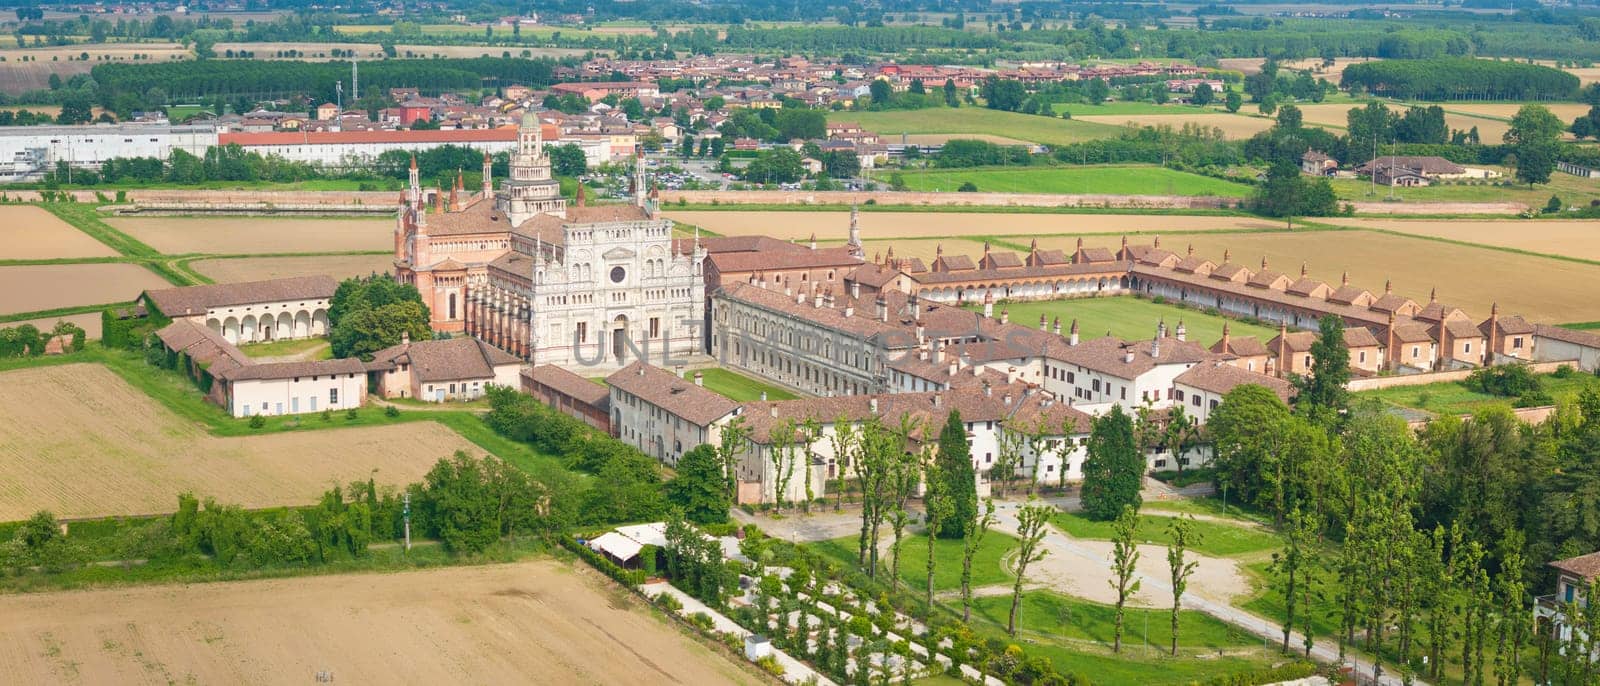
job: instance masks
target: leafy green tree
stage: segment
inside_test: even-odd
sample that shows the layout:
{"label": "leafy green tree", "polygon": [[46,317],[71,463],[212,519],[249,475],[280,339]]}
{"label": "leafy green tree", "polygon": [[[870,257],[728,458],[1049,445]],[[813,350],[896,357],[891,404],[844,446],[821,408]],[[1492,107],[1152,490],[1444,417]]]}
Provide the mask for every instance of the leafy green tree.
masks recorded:
{"label": "leafy green tree", "polygon": [[977,500],[976,477],[965,427],[958,410],[951,410],[939,435],[937,462],[937,474],[942,478],[950,506],[949,516],[938,531],[938,535],[943,538],[962,538],[977,516]]}
{"label": "leafy green tree", "polygon": [[961,592],[963,608],[963,622],[970,622],[970,609],[972,594],[972,567],[976,552],[980,549],[983,540],[996,521],[993,499],[984,499],[984,513],[966,529],[966,533],[963,538],[963,551],[961,581]]}
{"label": "leafy green tree", "polygon": [[[923,497],[925,508],[925,519],[929,533],[927,544],[926,573],[926,594],[925,601],[928,614],[932,612],[934,605],[934,580],[936,568],[936,549],[934,532],[940,531],[945,521],[955,515],[951,495],[947,490],[949,484],[940,472],[941,466],[938,461],[926,461],[923,477],[923,482],[926,486]],[[965,529],[973,527],[976,522],[968,522],[963,528],[965,537]]]}
{"label": "leafy green tree", "polygon": [[1215,100],[1215,90],[1207,83],[1201,83],[1196,88],[1191,99],[1194,104],[1200,106],[1208,106]]}
{"label": "leafy green tree", "polygon": [[1172,518],[1167,527],[1168,544],[1167,557],[1169,568],[1169,582],[1173,600],[1170,618],[1171,647],[1170,654],[1176,657],[1178,649],[1180,625],[1181,599],[1187,588],[1188,580],[1199,563],[1193,560],[1186,560],[1186,550],[1193,544],[1199,541],[1200,537],[1193,529],[1193,518],[1186,516]]}
{"label": "leafy green tree", "polygon": [[791,183],[801,180],[805,173],[799,153],[787,147],[780,147],[761,152],[741,173],[741,178],[747,181],[762,183]]}
{"label": "leafy green tree", "polygon": [[1276,119],[1276,125],[1279,129],[1287,131],[1295,131],[1302,128],[1303,116],[1300,109],[1292,105],[1285,105],[1278,109]]}
{"label": "leafy green tree", "polygon": [[981,84],[980,94],[988,108],[1007,111],[1016,111],[1020,109],[1027,95],[1024,85],[1019,81],[994,77],[989,77]]}
{"label": "leafy green tree", "polygon": [[[401,343],[406,334],[413,340],[429,340],[432,336],[428,311],[417,296],[416,300],[396,302],[375,306],[368,304],[359,305],[342,314],[329,333],[333,355],[340,358],[355,357],[370,360],[377,351]],[[414,296],[415,287],[410,287]]]}
{"label": "leafy green tree", "polygon": [[1231,113],[1237,113],[1242,107],[1243,103],[1243,99],[1239,92],[1230,90],[1225,94],[1224,105],[1226,110]]}
{"label": "leafy green tree", "polygon": [[1087,456],[1082,466],[1083,480],[1081,499],[1085,515],[1094,520],[1105,521],[1115,519],[1126,508],[1137,509],[1141,503],[1140,489],[1146,466],[1145,460],[1136,444],[1132,419],[1119,406],[1093,420],[1087,446]]}
{"label": "leafy green tree", "polygon": [[1126,600],[1139,590],[1140,582],[1134,578],[1137,562],[1140,556],[1135,539],[1140,516],[1132,506],[1123,507],[1113,524],[1113,542],[1112,571],[1115,579],[1107,581],[1117,594],[1117,599],[1114,605],[1114,653],[1120,653],[1124,628]]}
{"label": "leafy green tree", "polygon": [[1084,88],[1084,96],[1090,104],[1097,105],[1103,104],[1108,98],[1110,94],[1110,90],[1109,86],[1104,79],[1098,77],[1090,79]]}
{"label": "leafy green tree", "polygon": [[826,153],[820,158],[826,175],[833,178],[852,178],[860,175],[861,170],[860,157],[852,150],[833,150]]}
{"label": "leafy green tree", "polygon": [[489,489],[483,465],[477,460],[459,450],[452,459],[439,461],[424,478],[427,500],[424,506],[428,508],[437,527],[439,538],[447,550],[469,553],[480,553],[499,539],[499,526],[493,501],[488,497]]}
{"label": "leafy green tree", "polygon": [[1044,558],[1050,551],[1039,547],[1048,530],[1049,522],[1056,509],[1050,505],[1031,500],[1018,510],[1018,533],[1020,540],[1017,554],[1015,558],[1016,576],[1012,591],[1012,598],[1007,627],[1008,634],[1015,636],[1021,607],[1022,589],[1026,576],[1027,566]]}
{"label": "leafy green tree", "polygon": [[884,109],[889,107],[893,104],[894,96],[892,85],[885,79],[878,78],[873,80],[869,87],[869,95],[871,99],[871,106],[875,109]]}
{"label": "leafy green tree", "polygon": [[723,471],[723,465],[716,448],[709,444],[701,444],[684,454],[677,464],[676,475],[666,485],[668,502],[682,510],[689,521],[699,524],[711,524],[726,522],[730,501]]}
{"label": "leafy green tree", "polygon": [[577,144],[568,144],[548,146],[547,150],[553,173],[558,176],[575,177],[581,175],[587,171],[587,158],[583,151]]}
{"label": "leafy green tree", "polygon": [[[1298,507],[1288,515],[1288,523],[1283,533],[1284,546],[1281,552],[1273,552],[1270,569],[1280,581],[1279,586],[1283,594],[1285,617],[1282,627],[1282,651],[1288,654],[1291,634],[1296,625],[1296,611],[1302,589],[1297,585],[1306,583],[1307,556],[1314,553],[1315,533],[1312,523],[1301,512]],[[1310,607],[1299,607],[1300,612],[1311,612]]]}
{"label": "leafy green tree", "polygon": [[946,106],[955,108],[960,106],[960,98],[956,87],[952,80],[947,79],[944,84],[942,90]]}
{"label": "leafy green tree", "polygon": [[1335,315],[1326,315],[1319,320],[1319,333],[1311,348],[1312,364],[1310,375],[1293,379],[1298,391],[1296,402],[1297,407],[1308,410],[1327,421],[1335,420],[1348,407],[1348,392],[1346,388],[1350,378],[1349,349],[1344,345],[1343,321]]}

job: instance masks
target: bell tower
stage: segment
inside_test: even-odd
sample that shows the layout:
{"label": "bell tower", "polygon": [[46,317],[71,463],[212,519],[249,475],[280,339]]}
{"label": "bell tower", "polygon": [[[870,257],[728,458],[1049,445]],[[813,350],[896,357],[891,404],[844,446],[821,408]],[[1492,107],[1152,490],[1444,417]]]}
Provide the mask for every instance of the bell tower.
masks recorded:
{"label": "bell tower", "polygon": [[496,207],[507,216],[513,226],[519,225],[538,214],[552,214],[565,217],[566,211],[565,201],[560,194],[559,183],[553,178],[550,161],[545,152],[541,125],[531,113],[524,115],[518,130],[518,147],[510,161],[510,174],[496,198]]}

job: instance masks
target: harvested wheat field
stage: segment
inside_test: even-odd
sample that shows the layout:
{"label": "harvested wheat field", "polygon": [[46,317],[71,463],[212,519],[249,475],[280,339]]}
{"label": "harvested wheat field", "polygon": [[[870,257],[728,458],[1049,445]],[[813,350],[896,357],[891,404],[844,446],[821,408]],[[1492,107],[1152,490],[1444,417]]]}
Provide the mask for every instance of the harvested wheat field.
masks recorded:
{"label": "harvested wheat field", "polygon": [[284,257],[265,257],[198,260],[189,264],[196,271],[220,283],[262,280],[297,276],[328,275],[338,279],[394,271],[394,257],[390,254],[377,255]]}
{"label": "harvested wheat field", "polygon": [[[174,44],[93,44],[31,48],[0,49],[0,92],[13,95],[49,88],[49,75],[57,73],[63,81],[75,75],[89,73],[93,66],[106,60],[119,61],[131,60],[135,54],[148,55],[150,60],[163,61],[190,54],[188,50]],[[91,56],[88,61],[78,59],[85,51]]]}
{"label": "harvested wheat field", "polygon": [[[1165,215],[942,212],[861,212],[860,217],[861,232],[865,240],[899,237],[924,238],[975,236],[1020,236],[1091,233],[1234,230],[1281,227],[1279,222],[1250,217]],[[849,213],[842,209],[837,211],[669,211],[665,213],[669,218],[724,235],[767,235],[775,238],[803,240],[814,233],[821,240],[842,240],[848,237]]]}
{"label": "harvested wheat field", "polygon": [[189,491],[248,508],[313,503],[332,484],[371,477],[389,485],[418,481],[435,462],[460,450],[482,455],[483,451],[442,425],[425,421],[378,427],[338,428],[226,438],[212,436],[193,422],[185,421],[101,365],[75,364],[0,372],[0,386],[11,391],[0,397],[0,521],[20,520],[43,508],[68,518],[171,512],[177,493]]}
{"label": "harvested wheat field", "polygon": [[168,287],[172,285],[141,266],[133,264],[107,263],[101,264],[33,265],[0,267],[0,314],[37,311],[67,307],[130,301],[143,290]]}
{"label": "harvested wheat field", "polygon": [[[1361,231],[1313,231],[1301,233],[1195,234],[1163,240],[1162,247],[1183,255],[1186,245],[1193,244],[1197,253],[1219,263],[1226,250],[1231,250],[1233,262],[1256,270],[1265,255],[1271,269],[1295,276],[1306,262],[1312,276],[1335,284],[1347,269],[1353,284],[1381,293],[1386,279],[1392,279],[1396,292],[1424,304],[1431,288],[1437,287],[1440,300],[1466,310],[1475,318],[1486,318],[1492,303],[1498,302],[1503,312],[1520,314],[1535,322],[1600,321],[1600,300],[1594,297],[1595,285],[1600,283],[1600,266],[1596,266],[1409,237]],[[1072,249],[1074,238],[1040,239],[1041,247]],[[1117,239],[1103,236],[1086,239],[1086,245],[1117,248]]]}
{"label": "harvested wheat field", "polygon": [[[1332,67],[1322,67],[1322,59],[1316,58],[1280,62],[1280,69],[1297,71],[1310,70],[1319,78],[1324,78],[1336,84],[1340,82],[1344,70],[1347,66],[1368,61],[1373,58],[1357,57],[1359,58],[1336,58]],[[1217,60],[1221,69],[1236,70],[1248,75],[1260,72],[1263,61],[1259,56],[1249,58],[1225,58]]]}
{"label": "harvested wheat field", "polygon": [[31,324],[41,331],[52,331],[58,322],[65,321],[75,324],[84,329],[87,339],[96,340],[100,339],[102,334],[102,318],[98,311],[93,313],[70,315],[4,323],[0,323],[0,328],[8,328],[20,326],[24,324]]}
{"label": "harvested wheat field", "polygon": [[1326,220],[1330,223],[1365,228],[1373,228],[1448,239],[1600,261],[1600,234],[1594,221],[1572,220],[1415,220],[1339,218]]}
{"label": "harvested wheat field", "polygon": [[0,259],[51,259],[55,258],[115,256],[115,251],[38,206],[8,205],[0,207]]}
{"label": "harvested wheat field", "polygon": [[613,588],[595,574],[545,559],[514,564],[448,568],[400,573],[335,575],[287,579],[28,594],[0,598],[0,666],[16,683],[201,683],[261,684],[316,683],[319,671],[331,674],[332,682],[357,684],[544,683],[758,684],[763,682],[651,614],[642,602]]}
{"label": "harvested wheat field", "polygon": [[[1444,104],[1446,125],[1449,129],[1465,131],[1477,126],[1481,140],[1485,143],[1498,143],[1509,128],[1509,122],[1491,118],[1461,114],[1452,110],[1465,109],[1453,104]],[[1343,131],[1347,127],[1348,120],[1347,116],[1350,109],[1364,107],[1365,103],[1342,103],[1338,104],[1319,104],[1297,105],[1302,112],[1303,120],[1306,124],[1315,124]],[[1403,114],[1410,106],[1389,103],[1385,106],[1392,111]]]}
{"label": "harvested wheat field", "polygon": [[1270,118],[1224,113],[1194,113],[1190,114],[1108,115],[1075,116],[1074,120],[1118,126],[1130,125],[1139,126],[1151,126],[1166,125],[1177,129],[1186,124],[1194,124],[1205,127],[1221,129],[1226,139],[1235,140],[1248,138],[1273,126],[1276,121]]}
{"label": "harvested wheat field", "polygon": [[[1487,117],[1511,119],[1524,104],[1517,103],[1487,104],[1445,103],[1440,105],[1444,110]],[[1578,103],[1546,103],[1535,103],[1544,106],[1564,122],[1570,123],[1573,119],[1585,115],[1590,109],[1590,105]]]}
{"label": "harvested wheat field", "polygon": [[394,220],[382,218],[360,219],[274,218],[270,217],[123,217],[106,219],[108,224],[167,254],[207,253],[236,254],[376,250],[392,249]]}

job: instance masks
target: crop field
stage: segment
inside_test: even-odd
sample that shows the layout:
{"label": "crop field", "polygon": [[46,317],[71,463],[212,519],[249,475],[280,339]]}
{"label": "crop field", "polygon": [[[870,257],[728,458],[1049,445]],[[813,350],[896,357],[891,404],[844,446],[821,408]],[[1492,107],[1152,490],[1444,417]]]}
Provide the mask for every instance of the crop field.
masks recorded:
{"label": "crop field", "polygon": [[[1476,126],[1484,143],[1498,143],[1509,128],[1509,115],[1503,120],[1485,116],[1474,116],[1458,113],[1460,107],[1452,102],[1440,105],[1446,110],[1445,121],[1448,128],[1454,130],[1469,130]],[[1348,122],[1347,114],[1350,109],[1365,106],[1364,102],[1356,103],[1329,103],[1296,105],[1301,109],[1304,122],[1309,125],[1317,125],[1335,129],[1336,134],[1344,130]],[[1403,113],[1409,106],[1401,104],[1386,103],[1386,107],[1397,113]]]}
{"label": "crop field", "polygon": [[[996,306],[995,316],[999,316],[1002,309],[1009,310],[1010,321],[1026,326],[1036,326],[1042,313],[1052,326],[1057,317],[1061,319],[1063,335],[1068,332],[1072,320],[1077,319],[1080,325],[1080,336],[1085,339],[1101,337],[1108,332],[1126,340],[1143,340],[1154,336],[1158,322],[1165,322],[1171,336],[1179,321],[1184,322],[1188,340],[1208,347],[1219,340],[1224,323],[1228,323],[1232,337],[1255,336],[1263,345],[1277,334],[1277,329],[1233,321],[1198,310],[1129,297],[1080,298],[1045,301],[1012,302]],[[970,305],[969,309],[981,311],[981,305]]]}
{"label": "crop field", "polygon": [[905,134],[892,137],[884,137],[887,142],[901,142],[902,137],[906,143],[921,145],[941,145],[953,139],[978,140],[1003,145],[1029,145],[1028,141],[989,134],[969,133],[965,134]]}
{"label": "crop field", "polygon": [[377,255],[253,257],[249,258],[197,260],[189,264],[194,270],[220,283],[261,280],[323,274],[339,279],[393,271],[394,267],[392,254]]}
{"label": "crop field", "polygon": [[[228,50],[249,51],[253,59],[262,60],[287,59],[304,59],[304,57],[277,57],[280,51],[298,51],[302,56],[327,57],[333,49],[356,50],[359,58],[382,59],[384,55],[382,48],[378,43],[270,42],[255,43],[217,43],[214,48],[220,56]],[[508,51],[519,57],[524,49],[534,57],[554,57],[580,55],[585,51],[573,49],[494,46],[396,44],[396,54],[401,57],[427,57],[466,58],[485,56],[498,57]],[[477,35],[483,35],[480,27]]]}
{"label": "crop field", "polygon": [[[1168,232],[1217,231],[1282,228],[1282,222],[1252,217],[1175,215],[924,212],[861,212],[860,223],[863,238],[869,240],[900,237],[919,238],[989,236],[1011,236],[1024,243],[1029,236]],[[669,218],[724,235],[767,235],[775,238],[803,240],[815,233],[820,240],[842,240],[848,237],[849,213],[841,209],[833,211],[767,211],[747,210],[665,211]]]}
{"label": "crop field", "polygon": [[[1401,236],[1359,231],[1315,231],[1243,234],[1210,233],[1190,235],[1165,241],[1162,246],[1181,254],[1190,242],[1199,254],[1220,262],[1225,250],[1232,250],[1233,262],[1255,269],[1265,255],[1271,268],[1292,276],[1298,275],[1301,264],[1306,263],[1312,276],[1334,284],[1347,269],[1353,284],[1381,293],[1386,279],[1393,279],[1395,292],[1425,303],[1431,288],[1437,287],[1440,300],[1465,309],[1476,318],[1486,317],[1492,303],[1498,302],[1503,313],[1518,313],[1534,321],[1559,322],[1600,320],[1600,299],[1594,298],[1595,284],[1600,283],[1600,266]],[[1072,249],[1072,238],[1040,239],[1041,247]],[[1104,236],[1086,240],[1086,244],[1115,248],[1117,239]]]}
{"label": "crop field", "polygon": [[65,517],[90,517],[168,512],[174,508],[178,492],[189,491],[248,508],[311,504],[332,484],[371,477],[386,485],[418,481],[435,462],[461,449],[480,456],[483,451],[449,429],[435,422],[413,422],[388,426],[329,429],[226,438],[209,435],[202,427],[179,417],[105,367],[88,363],[22,369],[0,373],[0,386],[11,391],[0,397],[0,521],[20,520],[43,508]]}
{"label": "crop field", "polygon": [[393,249],[393,220],[380,218],[366,219],[339,219],[244,217],[117,217],[104,220],[110,225],[167,254],[207,253],[212,254],[234,254],[377,250]]}
{"label": "crop field", "polygon": [[1500,171],[1505,185],[1496,185],[1492,182],[1443,182],[1421,187],[1391,189],[1381,185],[1374,187],[1370,179],[1344,178],[1330,180],[1335,192],[1343,199],[1361,202],[1379,202],[1392,196],[1401,200],[1398,209],[1403,209],[1404,202],[1519,202],[1531,208],[1542,209],[1552,196],[1560,197],[1565,206],[1587,206],[1591,200],[1600,199],[1600,178],[1583,178],[1559,172],[1553,173],[1549,183],[1532,187],[1512,181],[1514,169],[1483,164],[1482,168]]}
{"label": "crop field", "polygon": [[46,310],[66,307],[130,301],[142,290],[167,287],[171,285],[152,272],[136,264],[105,263],[96,264],[34,265],[0,267],[0,314]]}
{"label": "crop field", "polygon": [[890,141],[902,134],[987,134],[1039,143],[1056,144],[1111,137],[1117,134],[1118,127],[1079,121],[1007,112],[978,107],[964,107],[953,109],[941,107],[915,110],[840,113],[829,118],[834,122],[854,122]]}
{"label": "crop field", "polygon": [[1185,114],[1093,115],[1075,116],[1076,121],[1115,126],[1149,126],[1166,125],[1177,129],[1186,124],[1194,124],[1208,128],[1219,128],[1228,140],[1245,139],[1269,128],[1275,123],[1273,119],[1225,112],[1211,113],[1202,112]]}
{"label": "crop field", "polygon": [[49,259],[53,258],[114,256],[118,253],[38,206],[0,206],[0,259]]}
{"label": "crop field", "polygon": [[334,575],[287,579],[24,594],[1,598],[0,668],[20,683],[313,683],[322,672],[341,683],[510,683],[527,681],[533,675],[547,683],[759,684],[763,682],[669,625],[595,575],[545,559],[505,565],[457,567],[400,573]]}
{"label": "crop field", "polygon": [[1253,191],[1251,187],[1230,181],[1148,165],[1108,165],[1100,166],[1045,168],[967,168],[901,173],[908,189],[918,191],[952,191],[971,181],[980,191],[1014,193],[1214,196],[1225,197],[1245,197]]}
{"label": "crop field", "polygon": [[1133,101],[1111,101],[1097,105],[1082,103],[1055,103],[1051,105],[1053,110],[1058,116],[1063,112],[1070,112],[1074,118],[1089,116],[1130,115],[1199,115],[1225,112],[1216,105],[1203,107],[1174,103],[1160,105],[1149,102]]}
{"label": "crop field", "polygon": [[[0,92],[14,95],[29,91],[48,88],[50,74],[57,74],[64,80],[75,75],[88,73],[93,66],[103,62],[103,58],[115,61],[131,60],[134,54],[149,55],[152,61],[164,61],[189,55],[189,51],[178,45],[161,43],[123,44],[112,43],[31,48],[11,48],[0,51]],[[88,62],[78,59],[84,52],[89,54]]]}
{"label": "crop field", "polygon": [[[1370,58],[1335,58],[1333,66],[1325,68],[1321,66],[1322,59],[1309,59],[1280,62],[1281,69],[1302,70],[1310,69],[1318,78],[1324,78],[1336,84],[1340,82],[1343,70],[1349,65],[1369,61]],[[1217,60],[1220,68],[1240,71],[1248,75],[1258,73],[1261,69],[1263,59],[1259,57],[1248,58],[1225,58]]]}
{"label": "crop field", "polygon": [[1340,225],[1379,229],[1510,248],[1600,261],[1600,234],[1593,220],[1417,220],[1358,218],[1339,218],[1327,220]]}
{"label": "crop field", "polygon": [[[1455,112],[1475,116],[1510,120],[1523,105],[1519,103],[1484,104],[1476,103],[1444,103],[1440,105],[1448,112]],[[1579,103],[1550,103],[1538,103],[1548,109],[1564,122],[1569,123],[1574,119],[1587,113],[1590,109],[1590,105]]]}

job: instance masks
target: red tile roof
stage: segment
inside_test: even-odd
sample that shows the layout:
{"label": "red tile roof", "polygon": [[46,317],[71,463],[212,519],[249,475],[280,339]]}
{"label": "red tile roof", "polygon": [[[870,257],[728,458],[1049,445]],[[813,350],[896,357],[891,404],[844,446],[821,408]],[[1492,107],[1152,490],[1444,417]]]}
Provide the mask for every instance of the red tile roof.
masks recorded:
{"label": "red tile roof", "polygon": [[503,127],[493,129],[433,130],[357,131],[231,133],[221,133],[218,137],[220,145],[236,144],[244,146],[357,144],[385,143],[406,144],[489,142],[515,142],[517,133],[516,127]]}

